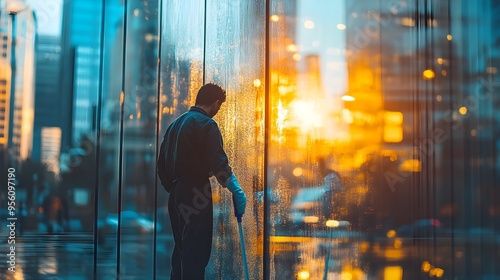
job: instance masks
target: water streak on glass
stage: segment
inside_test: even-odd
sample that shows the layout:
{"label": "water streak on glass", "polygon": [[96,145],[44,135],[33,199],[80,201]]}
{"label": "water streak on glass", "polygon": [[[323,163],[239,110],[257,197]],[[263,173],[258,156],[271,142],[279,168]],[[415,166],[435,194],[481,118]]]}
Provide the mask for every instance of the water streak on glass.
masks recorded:
{"label": "water streak on glass", "polygon": [[[248,198],[246,213],[243,217],[243,227],[250,278],[259,280],[262,276],[263,208],[263,167],[264,77],[264,32],[264,1],[207,1],[207,21],[205,71],[205,81],[218,83],[226,89],[228,98],[215,118],[219,125],[224,139],[224,146],[229,158],[230,164]],[[243,268],[237,223],[234,215],[230,192],[214,184],[215,199],[214,210],[214,233],[213,256],[206,276],[213,279],[243,278]]]}

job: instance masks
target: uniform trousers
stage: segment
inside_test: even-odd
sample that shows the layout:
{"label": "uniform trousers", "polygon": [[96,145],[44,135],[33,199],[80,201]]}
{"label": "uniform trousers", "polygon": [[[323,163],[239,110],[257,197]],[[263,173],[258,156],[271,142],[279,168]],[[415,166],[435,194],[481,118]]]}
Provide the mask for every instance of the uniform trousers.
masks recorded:
{"label": "uniform trousers", "polygon": [[204,279],[205,273],[205,269],[209,261],[211,252],[213,228],[213,209],[211,187],[208,178],[199,179],[195,179],[187,177],[179,177],[170,193],[168,205],[170,220],[174,238],[175,245],[172,257],[172,263],[171,280],[200,280]]}

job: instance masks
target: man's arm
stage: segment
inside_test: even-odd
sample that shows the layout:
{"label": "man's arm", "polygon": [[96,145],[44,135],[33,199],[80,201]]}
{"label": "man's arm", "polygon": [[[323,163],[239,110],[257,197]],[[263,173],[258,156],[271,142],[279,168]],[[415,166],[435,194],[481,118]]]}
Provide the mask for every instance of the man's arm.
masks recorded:
{"label": "man's arm", "polygon": [[209,174],[210,176],[214,175],[220,184],[226,187],[226,182],[231,175],[233,174],[232,169],[229,165],[227,156],[223,148],[223,142],[221,134],[217,124],[214,122],[207,127],[206,139],[199,139],[206,143],[206,161],[208,165],[209,169]]}
{"label": "man's arm", "polygon": [[247,201],[246,196],[239,183],[228,162],[227,156],[223,148],[223,140],[219,129],[216,123],[214,122],[208,133],[207,142],[207,158],[210,168],[210,175],[214,175],[220,184],[230,190],[235,201],[236,211],[241,215],[245,213],[246,201]]}
{"label": "man's arm", "polygon": [[157,174],[159,178],[161,183],[164,187],[167,192],[170,192],[171,188],[171,180],[167,172],[166,163],[165,161],[166,151],[167,140],[165,136],[164,139],[161,144],[159,151],[160,151],[157,160]]}

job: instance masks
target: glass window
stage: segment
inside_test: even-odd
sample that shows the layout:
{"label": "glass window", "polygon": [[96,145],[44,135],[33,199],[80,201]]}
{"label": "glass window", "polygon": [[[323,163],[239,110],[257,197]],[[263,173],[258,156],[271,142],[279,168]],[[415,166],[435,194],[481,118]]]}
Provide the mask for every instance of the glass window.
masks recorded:
{"label": "glass window", "polygon": [[[167,128],[176,118],[193,106],[198,88],[203,84],[203,70],[204,28],[205,10],[203,1],[179,1],[163,1],[161,6],[162,10],[160,32],[160,80],[157,101],[159,105],[159,117],[154,123],[158,122],[159,130],[156,136],[158,149]],[[166,279],[170,278],[172,255],[174,244],[167,205],[169,195],[157,179],[157,223],[162,227],[157,229],[156,272],[157,279]]]}
{"label": "glass window", "polygon": [[[271,1],[270,31],[269,152],[267,169],[270,213],[268,219],[270,248],[274,263],[270,264],[270,277],[303,279],[316,278],[397,279],[439,277],[487,278],[496,273],[493,267],[497,245],[477,250],[484,239],[491,243],[498,234],[497,214],[490,198],[498,196],[496,182],[498,166],[496,147],[495,87],[497,46],[494,39],[492,9],[497,5],[486,1],[471,3],[463,1],[317,1]],[[479,33],[477,26],[485,26]]]}
{"label": "glass window", "polygon": [[[265,75],[263,71],[265,52],[264,44],[265,26],[265,1],[207,1],[204,82],[217,83],[226,89],[227,98],[220,111],[215,118],[222,132],[226,152],[231,166],[247,196],[246,213],[242,220],[242,229],[246,246],[247,263],[250,279],[262,279],[262,261],[261,254],[263,238],[263,200],[264,128],[263,110],[264,112]],[[244,278],[244,267],[237,223],[234,213],[230,192],[226,189],[215,185],[213,191],[218,200],[214,205],[214,223],[213,259],[209,265],[206,275],[207,279]],[[225,261],[232,258],[230,264]]]}

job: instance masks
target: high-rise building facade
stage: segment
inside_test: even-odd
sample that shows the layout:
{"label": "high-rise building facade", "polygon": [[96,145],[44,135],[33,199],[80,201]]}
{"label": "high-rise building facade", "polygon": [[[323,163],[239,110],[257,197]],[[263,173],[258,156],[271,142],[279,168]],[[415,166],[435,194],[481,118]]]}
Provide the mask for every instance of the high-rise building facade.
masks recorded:
{"label": "high-rise building facade", "polygon": [[8,1],[3,4],[1,12],[2,34],[2,56],[0,59],[2,66],[2,83],[6,92],[2,100],[2,113],[4,117],[2,120],[3,134],[2,138],[6,139],[6,145],[13,157],[18,163],[30,156],[32,151],[32,143],[34,115],[35,51],[36,23],[36,19],[31,8],[22,1],[14,2]]}
{"label": "high-rise building facade", "polygon": [[[39,35],[36,44],[36,58],[35,107],[35,111],[33,135],[33,158],[39,160],[43,157],[41,150],[42,134],[43,127],[61,127],[61,125],[67,118],[61,113],[65,110],[54,110],[54,105],[57,104],[57,107],[62,107],[60,103],[62,99],[62,93],[60,85],[61,81],[60,77],[61,73],[61,57],[62,53],[61,44],[61,40],[56,36]],[[57,151],[60,152],[60,146]]]}
{"label": "high-rise building facade", "polygon": [[61,101],[65,109],[63,114],[68,118],[62,125],[63,135],[63,149],[67,150],[72,147],[78,146],[80,139],[87,133],[91,133],[93,123],[95,128],[95,122],[92,121],[95,117],[99,88],[100,58],[99,48],[101,40],[94,32],[101,27],[101,20],[102,6],[101,1],[83,1],[73,0],[63,2],[62,51],[63,60],[61,76],[62,80],[61,85],[62,96]]}

